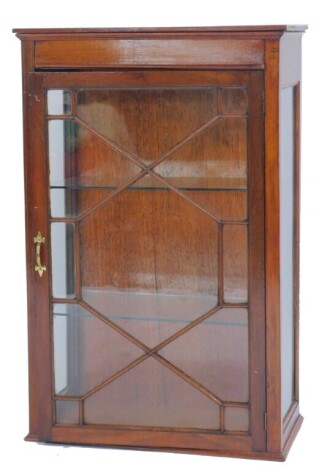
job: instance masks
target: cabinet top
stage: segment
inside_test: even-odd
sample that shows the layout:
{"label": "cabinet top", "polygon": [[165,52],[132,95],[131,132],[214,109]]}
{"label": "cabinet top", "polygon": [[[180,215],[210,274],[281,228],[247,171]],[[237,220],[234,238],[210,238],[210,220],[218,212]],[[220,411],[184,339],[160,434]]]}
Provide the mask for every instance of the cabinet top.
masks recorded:
{"label": "cabinet top", "polygon": [[118,36],[127,35],[182,35],[182,34],[205,35],[212,33],[268,33],[274,33],[281,34],[285,32],[303,32],[307,29],[307,25],[251,25],[247,26],[216,26],[194,27],[170,27],[138,28],[26,28],[16,28],[12,31],[22,37],[30,35],[58,35],[88,34],[120,35]]}

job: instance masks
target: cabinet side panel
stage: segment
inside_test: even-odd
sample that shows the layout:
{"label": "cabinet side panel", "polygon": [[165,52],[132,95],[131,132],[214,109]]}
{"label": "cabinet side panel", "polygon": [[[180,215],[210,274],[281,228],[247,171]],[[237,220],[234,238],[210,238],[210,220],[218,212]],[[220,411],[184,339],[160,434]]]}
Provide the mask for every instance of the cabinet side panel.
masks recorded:
{"label": "cabinet side panel", "polygon": [[294,399],[294,322],[293,313],[294,309],[293,304],[294,291],[293,280],[293,257],[294,193],[293,189],[294,163],[294,124],[295,120],[294,105],[295,88],[292,86],[281,89],[280,94],[280,212],[281,216],[280,221],[280,277],[281,299],[280,305],[281,313],[281,350],[282,368],[281,372],[282,392],[281,408],[282,418],[286,415]]}
{"label": "cabinet side panel", "polygon": [[268,40],[265,45],[265,205],[266,213],[265,217],[266,267],[266,306],[267,388],[267,452],[276,453],[281,452],[281,423],[280,419],[281,407],[280,356],[280,307],[279,236],[279,106],[279,40]]}
{"label": "cabinet side panel", "polygon": [[301,36],[297,34],[285,34],[282,38],[280,44],[280,179],[280,212],[281,216],[280,233],[280,248],[281,252],[280,263],[281,311],[281,349],[282,371],[281,375],[282,387],[282,398],[281,415],[283,422],[284,441],[287,437],[285,431],[298,417],[295,412],[298,399],[298,350],[299,326],[299,191],[299,179],[300,113],[301,50]]}

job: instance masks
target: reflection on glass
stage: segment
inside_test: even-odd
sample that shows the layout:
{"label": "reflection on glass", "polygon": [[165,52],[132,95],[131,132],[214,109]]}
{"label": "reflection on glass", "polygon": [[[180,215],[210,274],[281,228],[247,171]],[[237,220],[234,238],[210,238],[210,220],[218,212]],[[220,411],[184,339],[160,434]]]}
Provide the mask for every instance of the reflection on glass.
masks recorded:
{"label": "reflection on glass", "polygon": [[249,408],[227,407],[225,409],[225,431],[249,431]]}
{"label": "reflection on glass", "polygon": [[144,426],[219,429],[219,407],[214,402],[173,372],[153,358],[149,358],[123,375],[106,387],[84,401],[84,420],[86,424],[111,424]]}
{"label": "reflection on glass", "polygon": [[126,366],[143,353],[143,351],[92,314],[77,304],[62,304],[53,304],[54,330],[54,348],[55,394],[60,395],[67,395],[82,396],[108,378]]}
{"label": "reflection on glass", "polygon": [[71,223],[51,223],[51,248],[52,270],[52,291],[53,297],[62,298],[75,296],[75,288],[74,251],[74,225]]}
{"label": "reflection on glass", "polygon": [[248,313],[246,309],[231,309],[223,308],[203,322],[194,327],[159,351],[160,354],[207,388],[224,401],[234,401],[247,402],[249,398],[249,367],[248,336]]}
{"label": "reflection on glass", "polygon": [[55,420],[57,424],[79,424],[79,401],[69,401],[55,400]]}
{"label": "reflection on glass", "polygon": [[223,250],[224,272],[224,301],[231,303],[244,303],[248,301],[248,249],[247,226],[243,225],[234,225],[230,224],[223,227]]}
{"label": "reflection on glass", "polygon": [[281,111],[280,120],[280,215],[280,267],[281,271],[280,280],[280,284],[281,294],[280,298],[281,306],[281,330],[282,334],[281,338],[282,370],[282,417],[284,418],[290,407],[294,398],[294,309],[293,276],[294,272],[293,265],[294,255],[293,251],[294,237],[294,192],[293,188],[294,172],[294,122],[295,118],[294,111],[294,87],[289,87],[281,90],[281,100],[280,107]]}
{"label": "reflection on glass", "polygon": [[72,96],[70,91],[66,90],[52,89],[53,90],[48,90],[47,95],[47,106],[49,115],[67,115],[71,114],[72,110]]}

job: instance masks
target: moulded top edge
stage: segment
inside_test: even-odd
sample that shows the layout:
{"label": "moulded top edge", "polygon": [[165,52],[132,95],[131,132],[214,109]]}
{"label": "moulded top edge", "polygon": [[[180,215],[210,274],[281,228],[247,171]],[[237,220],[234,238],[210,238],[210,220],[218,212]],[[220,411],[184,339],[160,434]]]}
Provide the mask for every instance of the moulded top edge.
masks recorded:
{"label": "moulded top edge", "polygon": [[25,28],[16,28],[12,30],[13,33],[22,34],[68,34],[81,33],[86,34],[107,33],[114,34],[147,33],[151,34],[170,33],[192,33],[229,32],[272,32],[304,32],[309,27],[306,25],[249,25],[245,26],[216,26],[194,27],[179,27],[129,28]]}

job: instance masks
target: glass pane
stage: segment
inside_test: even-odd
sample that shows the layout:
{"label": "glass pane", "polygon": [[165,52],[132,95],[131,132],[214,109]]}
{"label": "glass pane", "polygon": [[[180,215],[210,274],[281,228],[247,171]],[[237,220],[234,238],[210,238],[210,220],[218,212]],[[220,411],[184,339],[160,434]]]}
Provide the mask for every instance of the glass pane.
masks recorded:
{"label": "glass pane", "polygon": [[[184,181],[185,185],[181,185],[182,181],[178,181],[178,178],[167,178],[168,183],[178,188],[191,202],[193,201],[205,209],[214,216],[223,220],[247,220],[247,192],[244,190],[227,190],[226,186],[231,181],[224,181],[224,187],[216,188],[205,187],[205,179],[190,178]],[[130,189],[168,189],[168,185],[154,177],[146,175],[131,186]],[[204,185],[201,187],[196,187],[196,183]],[[206,181],[208,185],[210,181]]]}
{"label": "glass pane", "polygon": [[[204,131],[193,137],[184,145],[154,168],[154,171],[167,180],[168,183],[181,190],[186,197],[198,204],[215,216],[228,220],[232,218],[245,220],[246,214],[247,162],[247,129],[246,118],[222,117],[215,121]],[[158,186],[164,183],[157,182]]]}
{"label": "glass pane", "polygon": [[59,307],[60,314],[54,315],[53,326],[54,355],[54,363],[55,385],[55,393],[60,395],[68,393],[68,366],[67,362],[68,352],[68,326],[67,305],[60,304]]}
{"label": "glass pane", "polygon": [[247,228],[245,225],[225,225],[223,231],[223,250],[224,272],[224,301],[231,303],[244,303],[248,301],[248,251]]}
{"label": "glass pane", "polygon": [[183,139],[217,115],[217,92],[215,87],[200,87],[185,88],[181,87],[169,88],[127,89],[79,90],[77,96],[77,108],[78,116],[92,126],[101,134],[146,162],[150,163],[170,150]]}
{"label": "glass pane", "polygon": [[87,189],[89,188],[82,189],[60,188],[54,188],[50,190],[51,214],[52,217],[77,217],[87,210],[95,207],[99,203],[110,195],[114,190],[102,189]]}
{"label": "glass pane", "polygon": [[228,221],[231,220],[247,220],[247,191],[208,191],[210,190],[193,191],[187,190],[187,196],[209,212],[211,214],[219,219]]}
{"label": "glass pane", "polygon": [[[84,397],[84,420],[86,424],[113,424],[139,426],[177,427],[220,430],[220,409],[216,403],[156,359],[148,357],[130,369],[131,362],[158,346],[158,353],[222,400],[247,403],[249,399],[248,312],[243,308],[225,308],[213,313],[219,302],[247,303],[248,248],[247,226],[234,223],[247,219],[247,94],[244,88],[206,86],[202,87],[158,87],[122,89],[82,89],[77,91],[77,120],[53,118],[49,123],[49,145],[51,216],[56,217],[80,217],[77,227],[79,274],[81,281],[81,304],[54,303],[54,338],[55,390],[57,394]],[[74,296],[74,224],[52,223],[53,295],[59,297]],[[223,224],[223,294],[218,283],[220,277],[218,227],[214,217],[234,224]],[[57,411],[61,424],[72,421],[72,406],[62,404]],[[225,427],[244,429],[248,419],[227,415]],[[181,335],[181,330],[206,313],[207,319]],[[102,320],[111,321],[124,330],[122,336]],[[176,338],[161,348],[161,343],[176,334]],[[145,164],[154,172],[143,175]],[[132,342],[125,335],[134,337]]]}
{"label": "glass pane", "polygon": [[133,191],[127,190],[118,194],[86,218],[81,224],[82,298],[103,314],[116,321],[149,346],[157,344],[171,333],[180,329],[188,322],[205,313],[217,304],[218,280],[217,227],[214,221],[204,213],[170,190],[149,191],[145,190]]}
{"label": "glass pane", "polygon": [[222,309],[187,332],[159,351],[161,355],[198,381],[224,401],[234,401],[247,402],[249,398],[249,374],[248,351],[248,314],[246,309]]}
{"label": "glass pane", "polygon": [[79,402],[75,401],[64,401],[58,400],[60,401],[55,401],[56,421],[57,424],[79,424]]}
{"label": "glass pane", "polygon": [[225,431],[249,431],[249,411],[247,408],[225,407]]}
{"label": "glass pane", "polygon": [[143,351],[92,314],[77,304],[53,304],[54,322],[54,346],[55,368],[55,394],[60,395],[82,396],[86,393],[143,354]]}
{"label": "glass pane", "polygon": [[50,183],[51,187],[69,187],[73,188],[90,187],[116,188],[124,182],[128,181],[140,171],[140,168],[129,159],[106,144],[99,139],[92,133],[72,120],[52,120],[48,122],[49,130],[49,149],[50,171]]}
{"label": "glass pane", "polygon": [[[206,189],[245,189],[247,185],[247,129],[246,118],[222,117],[215,121],[204,131],[195,136],[161,163],[154,168],[155,172],[165,178],[169,178],[169,182],[178,188],[195,190]],[[192,190],[189,196],[194,195]]]}
{"label": "glass pane", "polygon": [[149,358],[100,391],[85,400],[85,409],[84,416],[86,424],[113,424],[143,426],[174,427],[212,429],[219,429],[219,406],[181,378],[153,358]]}
{"label": "glass pane", "polygon": [[72,96],[70,91],[66,90],[60,90],[56,89],[54,90],[48,90],[47,95],[47,106],[49,115],[68,115],[72,113]]}
{"label": "glass pane", "polygon": [[62,298],[75,296],[75,279],[74,256],[74,225],[71,223],[51,223],[51,248],[52,270],[52,291],[53,297]]}
{"label": "glass pane", "polygon": [[217,299],[209,295],[189,294],[168,294],[122,291],[84,288],[82,292],[83,297],[86,302],[108,318],[115,322],[149,347],[155,346],[165,339],[172,335],[177,331],[183,328],[197,317],[209,311],[216,305]]}
{"label": "glass pane", "polygon": [[222,89],[222,110],[223,114],[243,115],[247,115],[248,101],[247,92],[245,88],[226,87]]}
{"label": "glass pane", "polygon": [[294,118],[294,87],[281,89],[281,100],[280,107],[281,111],[280,120],[280,215],[280,266],[281,272],[280,281],[281,297],[280,295],[281,309],[281,324],[282,372],[282,418],[288,411],[294,398],[294,304],[293,281],[294,269],[293,271],[294,249],[294,199],[293,189],[294,169]]}

